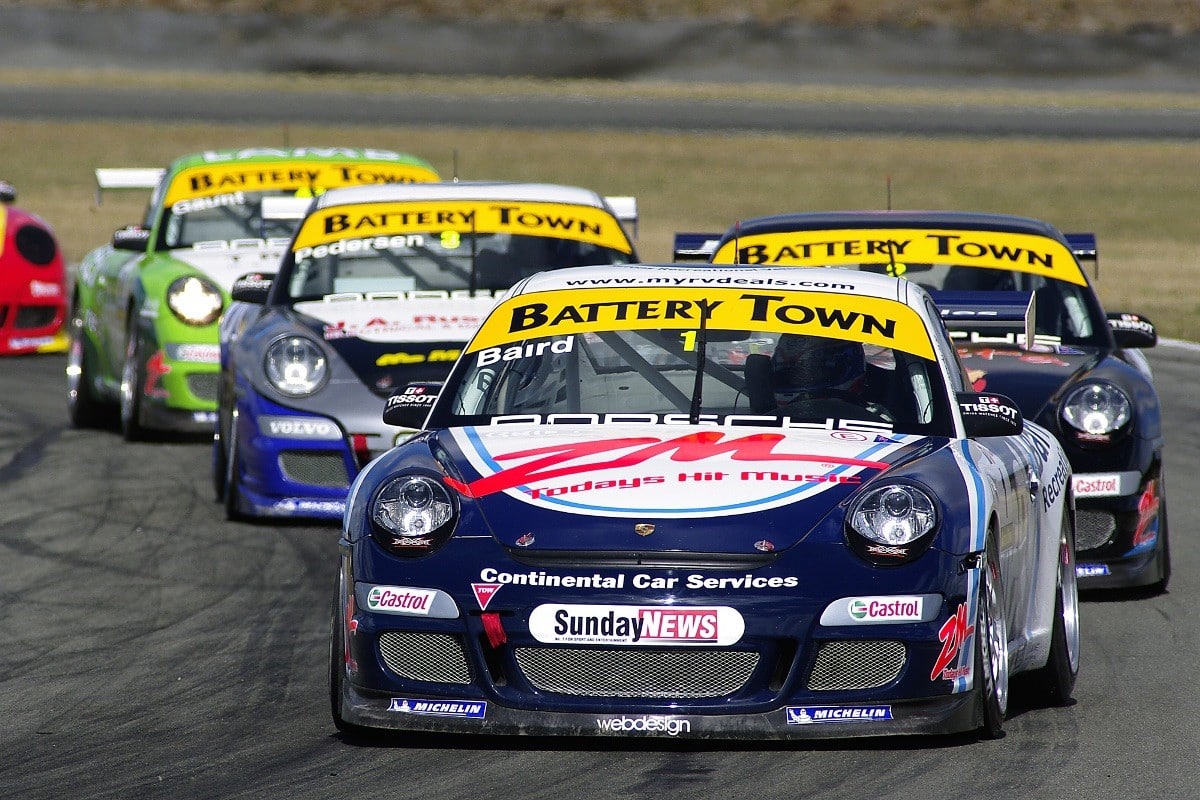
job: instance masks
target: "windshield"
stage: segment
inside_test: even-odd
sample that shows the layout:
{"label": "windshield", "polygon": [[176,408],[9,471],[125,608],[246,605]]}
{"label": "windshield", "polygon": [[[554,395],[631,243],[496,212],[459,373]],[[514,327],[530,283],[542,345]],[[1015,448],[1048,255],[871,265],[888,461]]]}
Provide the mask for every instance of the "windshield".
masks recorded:
{"label": "windshield", "polygon": [[1027,272],[950,264],[857,264],[858,270],[886,274],[896,273],[932,292],[1021,292],[1034,294],[1035,332],[1041,342],[1074,345],[1105,346],[1107,325],[1102,311],[1088,287]]}
{"label": "windshield", "polygon": [[544,270],[565,267],[630,263],[630,255],[595,243],[567,239],[504,233],[470,234],[450,230],[433,233],[410,233],[341,240],[334,243],[300,247],[285,260],[278,281],[286,293],[281,301],[291,303],[345,293],[374,293],[422,291],[505,290],[523,278]]}
{"label": "windshield", "polygon": [[296,197],[296,191],[284,191],[240,191],[214,196],[178,201],[164,209],[160,234],[161,246],[170,249],[191,247],[203,242],[225,242],[248,239],[279,239],[284,246],[295,232],[299,222],[296,218],[264,218],[262,211],[264,197]]}
{"label": "windshield", "polygon": [[460,362],[445,389],[434,415],[430,426],[497,424],[508,422],[651,422],[803,427],[856,432],[855,436],[890,432],[949,436],[952,429],[946,391],[934,361],[879,345],[811,335],[703,328],[690,330],[608,330],[528,339],[475,351]]}

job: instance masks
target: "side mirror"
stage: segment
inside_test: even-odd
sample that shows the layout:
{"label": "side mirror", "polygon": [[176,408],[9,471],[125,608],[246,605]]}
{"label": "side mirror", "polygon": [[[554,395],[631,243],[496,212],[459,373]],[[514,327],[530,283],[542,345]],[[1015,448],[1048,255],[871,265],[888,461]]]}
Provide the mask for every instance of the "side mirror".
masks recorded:
{"label": "side mirror", "polygon": [[388,399],[383,414],[383,420],[385,424],[408,429],[419,429],[423,427],[432,406],[437,399],[443,384],[439,382],[413,382],[394,392]]}
{"label": "side mirror", "polygon": [[259,305],[265,305],[276,274],[272,273],[249,273],[238,277],[231,286],[231,299],[235,302],[241,302]]}
{"label": "side mirror", "polygon": [[968,438],[981,438],[1019,435],[1023,430],[1023,417],[1018,406],[1008,397],[994,393],[959,392],[957,396],[957,400]]}
{"label": "side mirror", "polygon": [[1146,318],[1134,313],[1118,312],[1109,312],[1107,316],[1108,323],[1113,333],[1117,346],[1126,349],[1151,348],[1157,344],[1157,333],[1154,325]]}
{"label": "side mirror", "polygon": [[117,250],[145,253],[147,251],[150,238],[150,230],[138,225],[133,225],[115,231],[112,238],[112,246]]}

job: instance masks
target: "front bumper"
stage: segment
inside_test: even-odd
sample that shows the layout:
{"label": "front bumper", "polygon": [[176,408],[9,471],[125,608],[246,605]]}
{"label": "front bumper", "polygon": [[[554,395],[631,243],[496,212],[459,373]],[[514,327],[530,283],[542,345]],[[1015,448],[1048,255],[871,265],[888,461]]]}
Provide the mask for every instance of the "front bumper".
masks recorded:
{"label": "front bumper", "polygon": [[1080,590],[1130,588],[1151,585],[1163,579],[1166,539],[1166,521],[1165,502],[1161,477],[1156,469],[1148,477],[1136,472],[1086,473],[1075,475],[1077,515],[1077,575]]}
{"label": "front bumper", "polygon": [[[416,560],[404,578],[361,550],[344,550],[342,575],[351,575],[352,551],[367,558],[357,571],[377,582],[341,587],[331,647],[342,720],[352,725],[393,730],[431,730],[471,733],[779,739],[951,733],[976,729],[982,722],[973,672],[975,636],[953,626],[957,611],[964,621],[974,619],[977,570],[961,571],[962,558],[930,551],[921,565],[880,571],[855,560],[841,545],[812,545],[806,551],[827,568],[779,588],[781,582],[799,576],[795,565],[778,562],[731,574],[725,592],[705,587],[715,573],[688,569],[534,569],[508,559],[490,544],[478,539],[447,544],[451,575]],[[708,641],[624,640],[603,633],[603,626],[623,614],[680,616],[719,609],[720,634]],[[921,598],[918,615],[898,622],[864,621],[846,612],[861,597]],[[562,611],[596,618],[602,634],[568,641],[552,627]],[[745,625],[723,639],[729,618]]]}
{"label": "front bumper", "polygon": [[704,739],[797,739],[842,738],[905,734],[943,734],[972,730],[982,724],[974,692],[945,697],[878,703],[815,704],[785,706],[759,713],[663,713],[559,712],[512,708],[493,701],[387,695],[367,695],[343,681],[342,708],[346,723],[370,728],[474,734],[653,737]]}
{"label": "front bumper", "polygon": [[302,412],[277,404],[247,387],[243,389],[238,405],[236,449],[241,480],[238,489],[241,511],[246,514],[263,517],[341,520],[345,509],[349,486],[365,463],[391,445],[391,436],[380,433],[373,435],[347,433],[337,418]]}

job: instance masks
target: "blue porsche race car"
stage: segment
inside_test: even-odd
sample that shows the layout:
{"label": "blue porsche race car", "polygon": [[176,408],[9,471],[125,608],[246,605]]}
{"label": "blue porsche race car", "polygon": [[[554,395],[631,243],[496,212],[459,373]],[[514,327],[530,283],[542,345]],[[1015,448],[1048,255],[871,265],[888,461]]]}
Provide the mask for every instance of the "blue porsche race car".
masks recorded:
{"label": "blue porsche race car", "polygon": [[1099,258],[1094,234],[1064,234],[1044,221],[1008,215],[959,212],[889,211],[788,214],[745,220],[721,235],[683,234],[676,237],[676,258],[711,258],[714,262],[812,267],[834,266],[895,275],[918,283],[931,292],[977,390],[1002,392],[1016,401],[1024,416],[1056,434],[1074,468],[1080,585],[1084,589],[1134,588],[1153,593],[1166,590],[1171,574],[1160,401],[1143,350],[1157,344],[1156,328],[1143,315],[1104,310],[1083,265]]}
{"label": "blue porsche race car", "polygon": [[331,190],[320,197],[303,218],[276,274],[252,273],[234,283],[234,303],[220,322],[220,371],[212,466],[214,489],[231,519],[286,517],[341,520],[350,483],[364,464],[410,432],[384,424],[381,415],[389,393],[410,381],[443,380],[467,340],[502,293],[520,278],[539,270],[586,264],[618,264],[634,260],[634,247],[623,225],[637,222],[634,197],[606,198],[583,188],[543,184],[487,182],[433,182]]}
{"label": "blue porsche race car", "polygon": [[1013,675],[1026,672],[1035,703],[1067,704],[1080,664],[1070,463],[1055,438],[1000,394],[974,391],[929,294],[911,281],[838,269],[811,276],[789,268],[629,265],[556,270],[521,280],[485,319],[444,382],[414,381],[389,397],[385,419],[423,430],[369,464],[352,485],[344,521],[330,644],[330,694],[334,724],[350,735],[382,729],[613,736],[789,738],[976,731],[985,738],[1001,735]]}

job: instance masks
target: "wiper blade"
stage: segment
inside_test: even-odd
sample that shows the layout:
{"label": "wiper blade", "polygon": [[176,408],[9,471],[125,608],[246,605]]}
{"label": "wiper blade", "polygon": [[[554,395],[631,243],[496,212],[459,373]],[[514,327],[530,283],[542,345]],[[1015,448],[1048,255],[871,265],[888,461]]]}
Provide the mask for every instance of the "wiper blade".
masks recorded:
{"label": "wiper blade", "polygon": [[696,341],[696,356],[695,379],[689,416],[690,425],[699,425],[699,418],[702,405],[702,394],[707,356],[707,312],[702,309],[700,316],[700,324]]}

